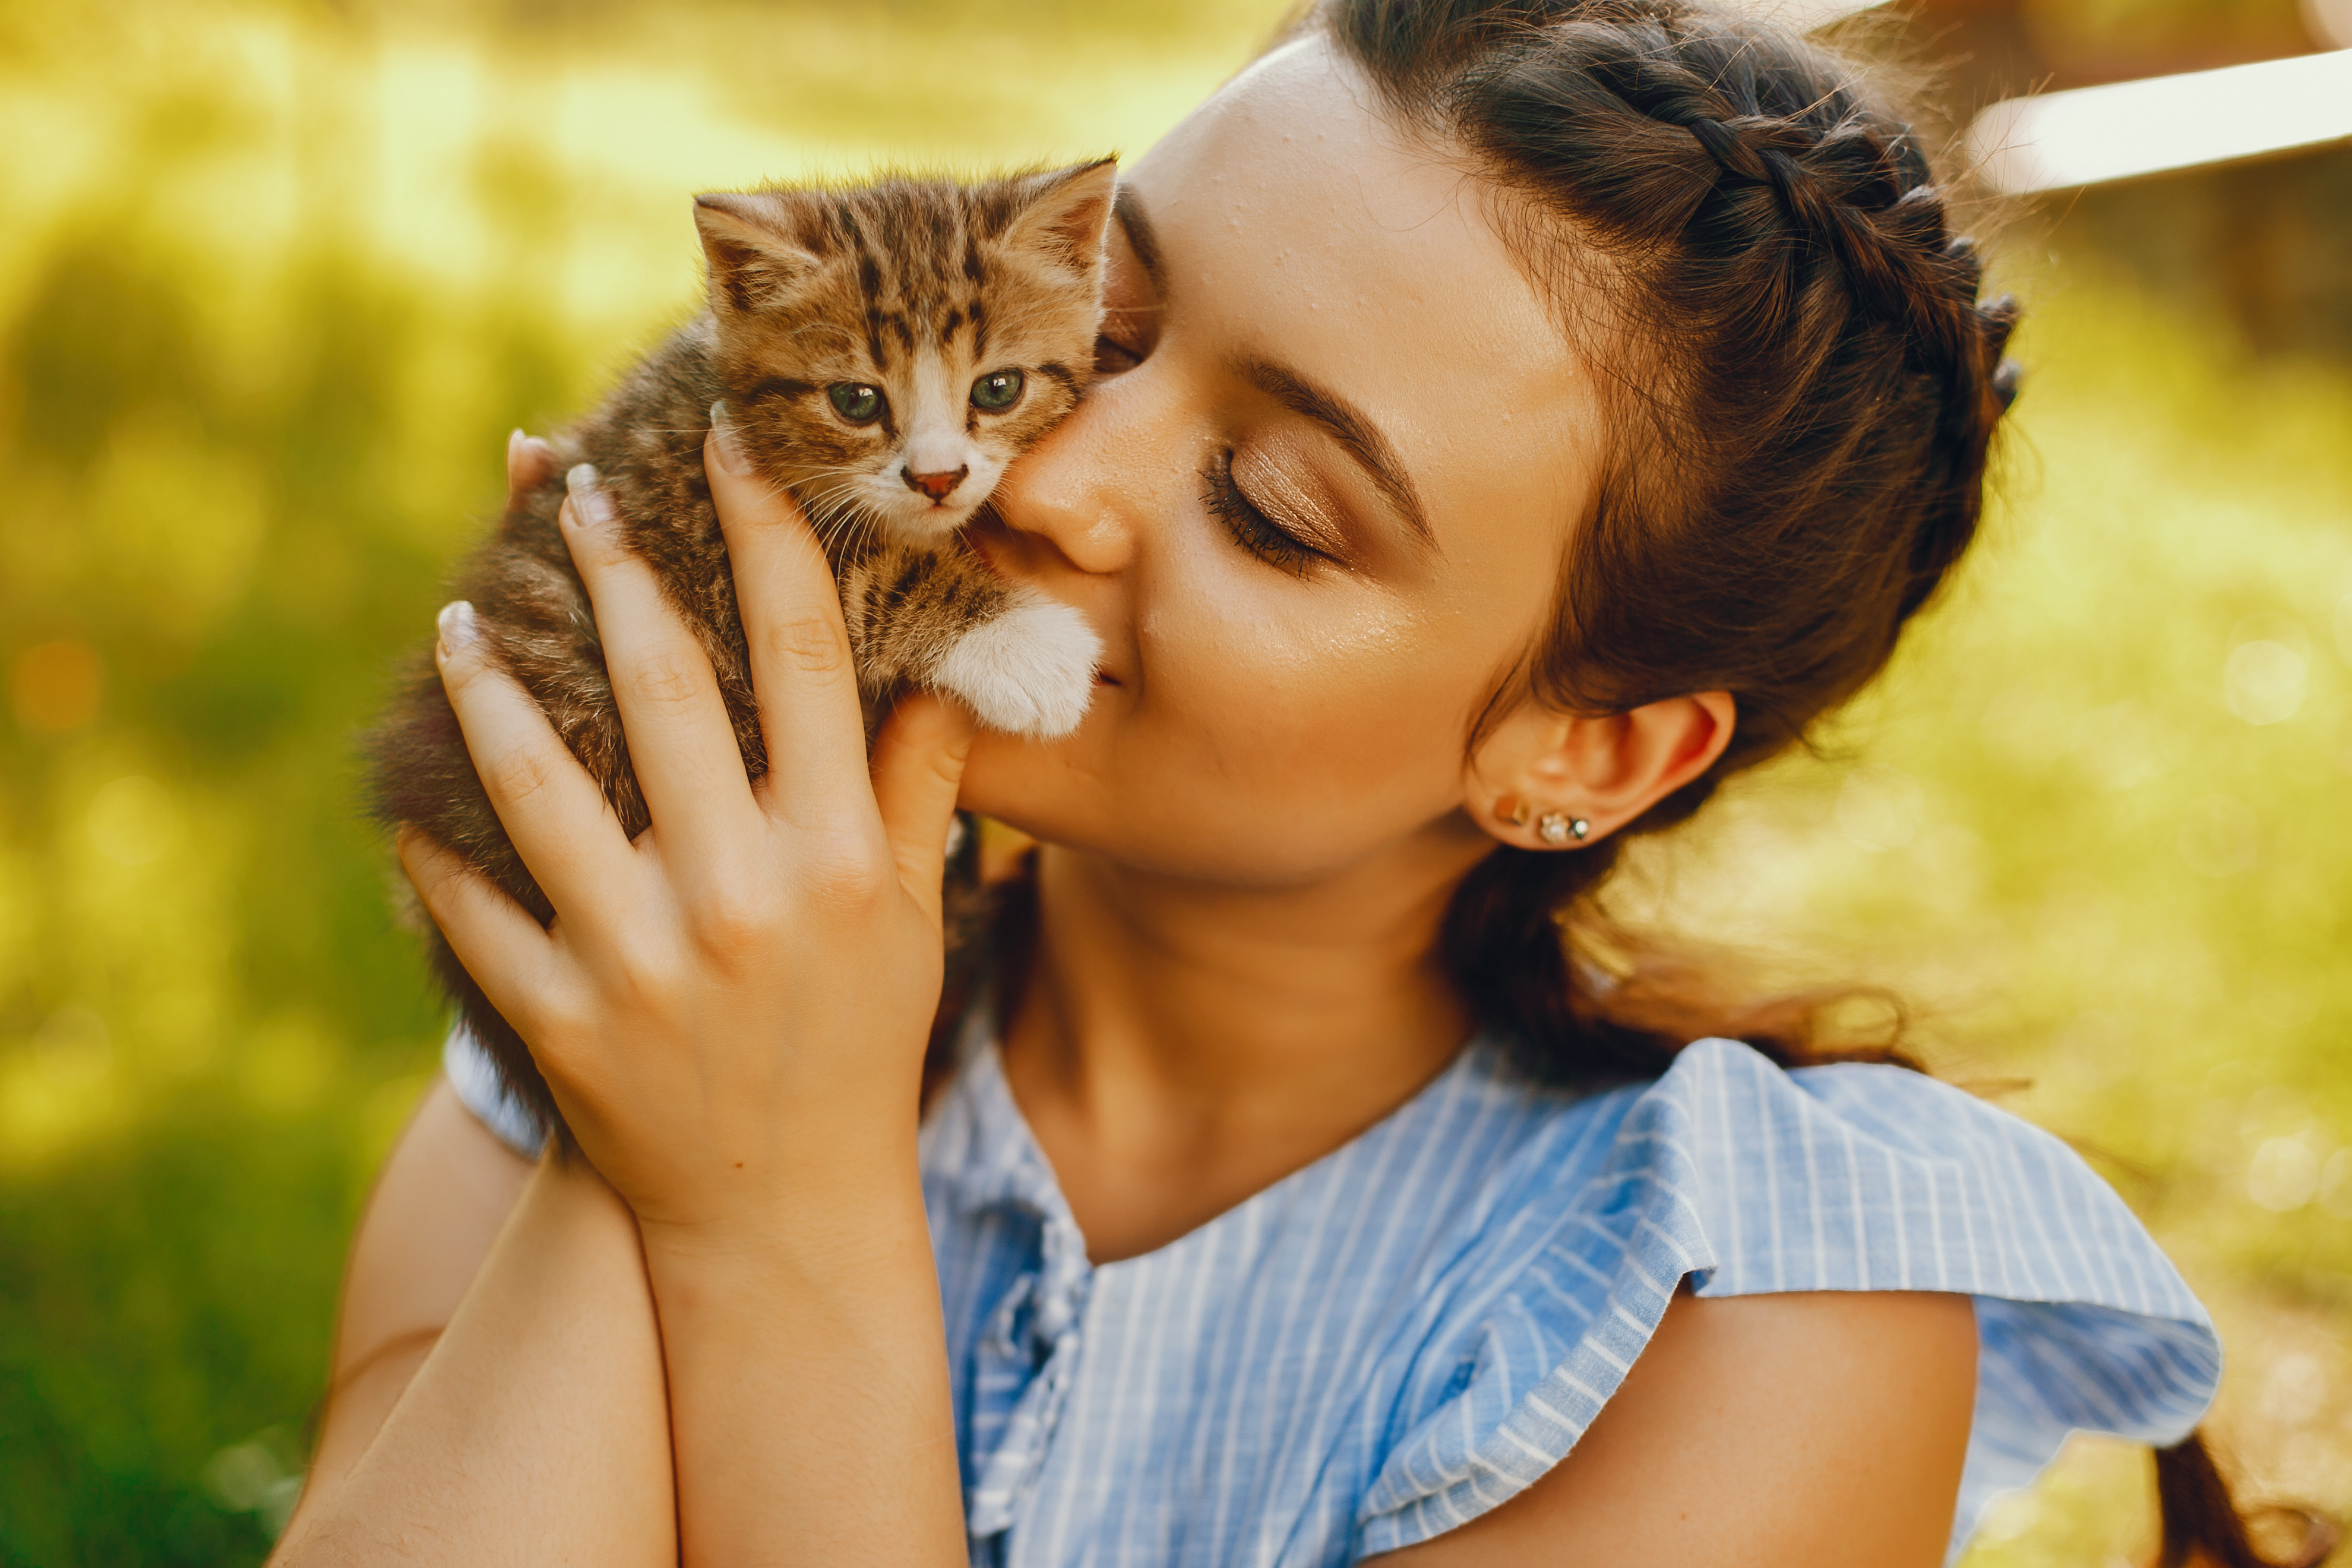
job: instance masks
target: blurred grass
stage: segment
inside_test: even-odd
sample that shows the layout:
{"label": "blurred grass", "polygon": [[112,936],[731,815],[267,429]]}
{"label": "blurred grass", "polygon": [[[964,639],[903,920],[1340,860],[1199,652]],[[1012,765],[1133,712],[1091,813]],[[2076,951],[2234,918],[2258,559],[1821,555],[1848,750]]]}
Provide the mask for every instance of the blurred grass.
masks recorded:
{"label": "blurred grass", "polygon": [[[387,660],[425,634],[441,566],[495,500],[504,429],[554,423],[694,296],[687,192],[892,158],[972,165],[1143,147],[1258,41],[1280,0],[1188,5],[918,0],[862,7],[152,4],[86,8],[1,3],[0,315],[0,1564],[254,1563],[263,1553],[320,1387],[342,1244],[373,1168],[433,1068],[436,1015],[411,940],[390,927],[383,848],[353,815],[347,738],[375,705]],[[2089,1144],[2214,1301],[2233,1338],[2224,1427],[2266,1484],[2352,1507],[2352,1152],[2344,899],[2352,868],[2352,380],[2340,370],[2246,365],[2221,339],[2072,262],[2028,280],[2038,313],[2020,349],[2035,364],[1990,548],[1822,759],[1794,759],[1643,863],[1628,908],[1904,986],[1927,1005],[1938,1066],[1963,1078],[2031,1077],[2017,1108]],[[2144,1458],[2090,1447],[2000,1520],[1972,1567],[2105,1562],[2144,1533]]]}
{"label": "blurred grass", "polygon": [[1272,19],[1265,3],[1188,6],[1102,5],[495,10],[257,5],[0,6],[0,657],[12,711],[0,719],[0,1563],[257,1562],[320,1385],[342,1247],[368,1179],[434,1065],[436,1015],[411,940],[389,925],[386,856],[354,814],[347,739],[376,706],[390,658],[426,634],[441,567],[496,500],[505,429],[547,426],[593,395],[603,375],[694,301],[690,192],[888,159],[973,165],[1142,147],[1248,53]]}

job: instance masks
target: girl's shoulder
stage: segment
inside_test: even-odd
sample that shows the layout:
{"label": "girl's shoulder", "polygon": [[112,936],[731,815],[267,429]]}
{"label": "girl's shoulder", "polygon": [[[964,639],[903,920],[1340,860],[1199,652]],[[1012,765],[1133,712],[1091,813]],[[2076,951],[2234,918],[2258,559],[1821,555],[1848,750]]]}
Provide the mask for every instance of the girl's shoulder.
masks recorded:
{"label": "girl's shoulder", "polygon": [[[1957,1548],[1993,1494],[2028,1482],[2075,1428],[2168,1444],[2186,1435],[2208,1405],[2219,1376],[2220,1349],[2207,1314],[2139,1222],[2105,1182],[2060,1140],[1947,1083],[1897,1068],[1854,1064],[1782,1069],[1744,1044],[1710,1038],[1688,1046],[1659,1079],[1578,1100],[1521,1089],[1546,1105],[1541,1127],[1493,1171],[1474,1235],[1464,1235],[1440,1289],[1452,1307],[1416,1353],[1430,1363],[1363,1511],[1367,1551],[1423,1541],[1523,1489],[1569,1450],[1615,1390],[1683,1282],[1702,1298],[1799,1291],[1911,1290],[1973,1297],[1979,1328],[1979,1396],[1954,1539]],[[1486,1067],[1499,1087],[1509,1080],[1497,1058]]]}

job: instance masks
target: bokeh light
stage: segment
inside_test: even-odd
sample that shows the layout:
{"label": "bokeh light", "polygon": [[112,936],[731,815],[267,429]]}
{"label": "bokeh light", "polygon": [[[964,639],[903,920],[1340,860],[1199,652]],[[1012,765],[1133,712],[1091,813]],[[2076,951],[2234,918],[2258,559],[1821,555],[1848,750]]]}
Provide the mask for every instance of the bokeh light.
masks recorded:
{"label": "bokeh light", "polygon": [[52,732],[78,729],[95,718],[103,687],[102,668],[95,653],[85,645],[68,638],[35,645],[17,656],[12,668],[11,689],[16,718],[27,730]]}

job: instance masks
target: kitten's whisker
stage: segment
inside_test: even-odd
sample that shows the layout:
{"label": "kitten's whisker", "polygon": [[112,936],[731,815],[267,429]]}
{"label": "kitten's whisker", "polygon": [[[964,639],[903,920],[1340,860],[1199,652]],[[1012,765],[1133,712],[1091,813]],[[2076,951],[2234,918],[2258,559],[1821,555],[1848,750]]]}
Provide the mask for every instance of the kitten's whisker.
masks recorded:
{"label": "kitten's whisker", "polygon": [[855,505],[858,498],[854,484],[845,479],[840,483],[803,495],[803,504],[810,518],[813,530],[828,547],[838,541],[846,527],[862,520],[866,510]]}

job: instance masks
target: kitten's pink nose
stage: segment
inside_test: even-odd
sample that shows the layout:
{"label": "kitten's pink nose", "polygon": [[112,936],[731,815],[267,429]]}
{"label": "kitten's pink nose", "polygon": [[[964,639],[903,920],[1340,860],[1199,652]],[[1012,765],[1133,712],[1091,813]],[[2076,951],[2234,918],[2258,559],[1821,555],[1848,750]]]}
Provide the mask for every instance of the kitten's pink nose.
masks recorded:
{"label": "kitten's pink nose", "polygon": [[923,494],[935,502],[941,502],[953,492],[969,473],[969,466],[965,465],[953,470],[919,474],[902,467],[902,478],[908,487]]}

